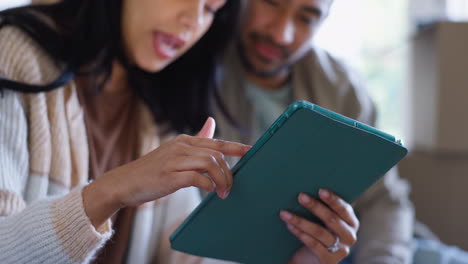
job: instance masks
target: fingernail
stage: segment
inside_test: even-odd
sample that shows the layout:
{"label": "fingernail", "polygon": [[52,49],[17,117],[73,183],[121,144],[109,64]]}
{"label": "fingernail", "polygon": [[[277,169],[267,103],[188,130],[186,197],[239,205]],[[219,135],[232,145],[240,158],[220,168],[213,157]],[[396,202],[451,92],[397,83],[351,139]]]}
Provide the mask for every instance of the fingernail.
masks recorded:
{"label": "fingernail", "polygon": [[322,198],[326,199],[330,198],[330,192],[326,190],[322,189],[320,189],[319,194]]}
{"label": "fingernail", "polygon": [[224,199],[222,200],[226,199],[226,192],[222,192],[218,191],[217,193],[219,198]]}
{"label": "fingernail", "polygon": [[290,212],[285,211],[281,211],[280,214],[281,217],[286,220],[291,220],[292,218],[292,214],[288,213]]}
{"label": "fingernail", "polygon": [[303,193],[302,192],[299,196],[300,201],[305,204],[307,204],[311,202],[311,200],[309,196]]}
{"label": "fingernail", "polygon": [[290,231],[294,231],[295,229],[293,225],[288,223],[287,226],[287,227]]}
{"label": "fingernail", "polygon": [[227,190],[225,191],[223,197],[224,195],[224,199],[226,199],[229,195],[230,194],[230,190]]}

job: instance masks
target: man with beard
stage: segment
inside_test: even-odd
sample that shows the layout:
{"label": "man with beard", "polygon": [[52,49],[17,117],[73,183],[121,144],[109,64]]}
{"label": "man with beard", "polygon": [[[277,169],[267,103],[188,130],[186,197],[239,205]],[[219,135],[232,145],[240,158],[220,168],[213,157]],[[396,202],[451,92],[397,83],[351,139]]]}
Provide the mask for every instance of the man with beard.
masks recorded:
{"label": "man with beard", "polygon": [[[247,0],[238,37],[233,43],[225,62],[225,70],[220,92],[225,108],[232,116],[233,122],[222,115],[219,109],[217,116],[220,138],[253,144],[292,101],[304,99],[372,126],[376,120],[374,107],[362,83],[350,69],[325,51],[311,45],[311,41],[328,13],[333,0]],[[414,212],[409,197],[409,188],[393,169],[359,198],[353,206],[360,221],[360,228],[356,245],[347,261],[351,263],[410,263],[412,256],[411,244],[413,231]],[[322,245],[326,248],[331,245]]]}

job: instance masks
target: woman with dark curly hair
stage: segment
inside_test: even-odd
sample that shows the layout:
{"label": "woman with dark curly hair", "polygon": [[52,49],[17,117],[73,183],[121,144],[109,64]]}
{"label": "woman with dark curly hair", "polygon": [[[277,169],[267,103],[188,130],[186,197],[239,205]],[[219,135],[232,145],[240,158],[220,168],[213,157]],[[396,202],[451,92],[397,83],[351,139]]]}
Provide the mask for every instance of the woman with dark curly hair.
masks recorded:
{"label": "woman with dark curly hair", "polygon": [[[59,3],[27,6],[0,12],[0,263],[161,263],[191,263],[202,259],[171,252],[167,237],[199,201],[197,190],[185,187],[194,186],[217,193],[222,199],[228,195],[232,184],[232,176],[223,155],[243,156],[250,146],[212,139],[215,123],[210,117],[212,106],[217,103],[216,86],[219,69],[217,65],[225,46],[235,27],[240,3],[234,0],[64,0]],[[182,135],[199,130],[205,124],[197,136]]]}

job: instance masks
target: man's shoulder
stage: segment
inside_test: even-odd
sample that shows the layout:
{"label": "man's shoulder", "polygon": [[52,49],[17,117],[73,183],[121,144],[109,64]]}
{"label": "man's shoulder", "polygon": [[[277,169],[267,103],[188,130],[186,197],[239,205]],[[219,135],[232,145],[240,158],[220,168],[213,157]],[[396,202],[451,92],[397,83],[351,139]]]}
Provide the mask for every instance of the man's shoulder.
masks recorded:
{"label": "man's shoulder", "polygon": [[355,70],[347,63],[341,58],[322,48],[317,46],[313,46],[306,54],[302,59],[298,61],[298,65],[305,64],[311,66],[311,70],[318,71],[328,75],[334,75],[335,78],[340,77],[349,79],[353,75],[355,74]]}
{"label": "man's shoulder", "polygon": [[374,118],[374,107],[367,90],[366,86],[360,75],[341,59],[333,55],[329,52],[318,47],[313,47],[294,67],[295,71],[293,75],[294,85],[296,91],[309,95],[315,102],[342,114],[372,125]]}
{"label": "man's shoulder", "polygon": [[309,88],[313,87],[314,90],[319,89],[332,90],[341,95],[356,89],[360,90],[364,89],[364,85],[361,76],[343,60],[326,50],[319,47],[312,47],[293,67],[293,77],[296,83],[306,83]]}

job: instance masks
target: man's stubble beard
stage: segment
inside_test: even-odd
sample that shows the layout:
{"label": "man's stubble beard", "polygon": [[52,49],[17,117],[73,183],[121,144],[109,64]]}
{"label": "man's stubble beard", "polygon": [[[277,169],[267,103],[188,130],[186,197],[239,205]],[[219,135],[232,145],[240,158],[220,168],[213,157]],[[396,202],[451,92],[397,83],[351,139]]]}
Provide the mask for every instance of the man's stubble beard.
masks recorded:
{"label": "man's stubble beard", "polygon": [[237,43],[237,48],[240,59],[245,71],[258,77],[262,79],[267,79],[272,78],[276,76],[281,72],[290,68],[291,68],[291,65],[287,63],[284,64],[279,66],[275,69],[270,70],[266,71],[263,71],[257,68],[256,68],[254,64],[250,62],[249,58],[248,58],[245,46],[241,43],[243,42],[239,40]]}

